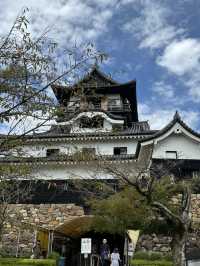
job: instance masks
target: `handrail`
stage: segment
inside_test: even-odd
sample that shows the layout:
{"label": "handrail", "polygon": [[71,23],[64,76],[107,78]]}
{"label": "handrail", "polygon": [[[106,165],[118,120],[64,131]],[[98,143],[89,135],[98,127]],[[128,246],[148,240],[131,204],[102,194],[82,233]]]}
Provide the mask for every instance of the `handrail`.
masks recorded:
{"label": "handrail", "polygon": [[[65,113],[70,113],[80,109],[80,110],[83,109],[90,111],[97,111],[104,110],[104,108],[100,105],[102,104],[93,104],[91,105],[87,105],[84,107],[77,106],[65,107],[64,110]],[[108,110],[106,111],[131,111],[130,105],[128,104],[124,104],[120,105],[108,105],[106,109]]]}

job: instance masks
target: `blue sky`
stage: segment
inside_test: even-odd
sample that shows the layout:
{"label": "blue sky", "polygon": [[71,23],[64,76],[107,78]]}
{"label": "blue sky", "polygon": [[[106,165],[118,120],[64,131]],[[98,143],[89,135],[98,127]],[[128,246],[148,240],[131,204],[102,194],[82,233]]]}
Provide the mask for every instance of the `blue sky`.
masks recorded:
{"label": "blue sky", "polygon": [[28,6],[30,10],[31,30],[35,35],[50,25],[52,29],[51,34],[61,46],[65,47],[75,42],[82,43],[91,41],[101,50],[108,54],[109,58],[100,68],[106,72],[111,74],[114,79],[125,82],[133,79],[137,79],[137,88],[139,107],[139,120],[149,120],[152,128],[162,128],[172,117],[177,109],[186,122],[195,129],[200,131],[200,36],[200,0],[194,0],[89,0],[42,0],[38,1],[32,0],[0,0],[0,7],[1,25],[0,34],[5,34],[22,7]]}

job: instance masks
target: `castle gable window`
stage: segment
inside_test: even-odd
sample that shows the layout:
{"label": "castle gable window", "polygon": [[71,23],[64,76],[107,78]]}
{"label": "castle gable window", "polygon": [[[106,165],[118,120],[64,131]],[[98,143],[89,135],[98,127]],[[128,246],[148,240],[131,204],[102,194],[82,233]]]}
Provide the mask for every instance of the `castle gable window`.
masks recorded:
{"label": "castle gable window", "polygon": [[59,155],[60,150],[58,149],[47,149],[46,152],[46,157],[53,157]]}
{"label": "castle gable window", "polygon": [[103,123],[104,119],[100,116],[96,116],[92,118],[91,118],[84,116],[80,119],[80,125],[79,123],[80,128],[103,128]]}
{"label": "castle gable window", "polygon": [[127,153],[127,147],[114,147],[113,150],[113,154],[116,155],[126,155]]}

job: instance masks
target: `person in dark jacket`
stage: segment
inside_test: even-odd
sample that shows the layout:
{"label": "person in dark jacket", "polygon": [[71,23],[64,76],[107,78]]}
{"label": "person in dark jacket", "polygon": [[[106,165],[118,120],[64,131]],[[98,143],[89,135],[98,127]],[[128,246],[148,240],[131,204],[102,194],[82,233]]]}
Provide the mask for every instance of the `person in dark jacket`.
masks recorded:
{"label": "person in dark jacket", "polygon": [[103,242],[100,248],[100,255],[102,266],[108,266],[110,263],[110,248],[108,244],[106,239],[103,239]]}

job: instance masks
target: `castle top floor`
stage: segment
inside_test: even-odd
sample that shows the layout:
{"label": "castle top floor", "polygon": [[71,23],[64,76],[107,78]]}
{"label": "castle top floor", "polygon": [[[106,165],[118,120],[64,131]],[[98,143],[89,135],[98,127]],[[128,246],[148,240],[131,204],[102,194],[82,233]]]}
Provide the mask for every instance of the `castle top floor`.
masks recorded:
{"label": "castle top floor", "polygon": [[67,121],[71,119],[76,115],[82,112],[102,112],[109,116],[114,117],[118,119],[124,120],[124,126],[131,127],[133,122],[138,122],[137,100],[136,91],[136,82],[135,80],[122,84],[115,81],[101,72],[97,67],[94,67],[86,76],[77,83],[70,87],[69,86],[55,85],[57,84],[52,85],[53,91],[60,105],[64,110],[64,115],[60,118],[60,122]]}

